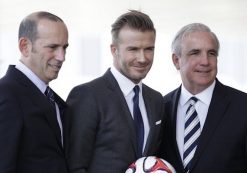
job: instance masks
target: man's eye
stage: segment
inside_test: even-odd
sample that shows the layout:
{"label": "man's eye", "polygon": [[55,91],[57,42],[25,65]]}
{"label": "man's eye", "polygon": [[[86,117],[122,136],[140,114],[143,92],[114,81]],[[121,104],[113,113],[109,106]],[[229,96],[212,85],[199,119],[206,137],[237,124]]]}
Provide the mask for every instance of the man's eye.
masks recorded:
{"label": "man's eye", "polygon": [[198,54],[197,50],[196,52],[190,52],[190,55],[197,55]]}
{"label": "man's eye", "polygon": [[212,56],[217,56],[217,52],[209,52],[209,55]]}
{"label": "man's eye", "polygon": [[130,48],[127,50],[132,51],[136,51],[138,49],[136,48]]}
{"label": "man's eye", "polygon": [[148,51],[154,51],[154,48],[152,47],[145,49]]}
{"label": "man's eye", "polygon": [[49,46],[50,49],[55,49],[57,47],[55,46]]}
{"label": "man's eye", "polygon": [[59,46],[57,45],[48,45],[47,48],[54,50],[55,49]]}

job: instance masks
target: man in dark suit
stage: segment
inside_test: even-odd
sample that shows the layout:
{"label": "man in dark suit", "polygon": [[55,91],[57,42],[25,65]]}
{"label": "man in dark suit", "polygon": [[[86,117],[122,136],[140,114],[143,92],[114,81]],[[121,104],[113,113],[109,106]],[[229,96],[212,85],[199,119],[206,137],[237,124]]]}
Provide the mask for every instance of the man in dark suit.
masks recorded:
{"label": "man in dark suit", "polygon": [[60,69],[65,59],[65,54],[68,43],[68,33],[67,28],[62,19],[48,12],[36,12],[27,16],[21,23],[19,29],[19,49],[21,53],[21,58],[16,66],[10,65],[5,76],[0,79],[0,173],[68,173],[65,158],[63,150],[63,127],[62,123],[64,110],[66,103],[55,93],[50,88],[45,92],[50,81],[57,78]]}
{"label": "man in dark suit", "polygon": [[238,90],[222,84],[216,77],[217,73],[217,59],[220,45],[216,35],[205,25],[198,23],[193,23],[182,28],[175,37],[172,44],[172,59],[176,69],[180,71],[182,82],[181,86],[164,97],[165,101],[165,107],[167,118],[164,125],[164,134],[160,152],[161,156],[173,165],[178,173],[183,173],[187,172],[192,173],[247,173],[247,111],[246,107],[247,99],[247,94]]}
{"label": "man in dark suit", "polygon": [[[102,76],[88,83],[80,85],[72,89],[68,97],[67,102],[69,107],[66,118],[69,118],[68,135],[68,162],[71,173],[123,173],[133,161],[140,157],[155,154],[157,148],[160,142],[159,140],[161,120],[163,113],[163,98],[160,93],[150,88],[141,82],[151,68],[153,60],[155,43],[155,29],[151,20],[146,14],[138,11],[130,11],[120,16],[112,26],[112,37],[111,52],[113,56],[113,66]],[[137,109],[134,105],[133,100],[134,94],[139,100],[138,114]],[[138,96],[134,93],[133,88],[139,88]],[[140,119],[136,118],[139,114]]]}

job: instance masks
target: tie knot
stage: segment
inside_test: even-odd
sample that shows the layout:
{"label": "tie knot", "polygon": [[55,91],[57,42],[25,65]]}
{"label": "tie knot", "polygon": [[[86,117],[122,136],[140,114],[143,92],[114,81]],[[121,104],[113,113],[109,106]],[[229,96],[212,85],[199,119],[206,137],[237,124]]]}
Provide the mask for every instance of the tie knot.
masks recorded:
{"label": "tie knot", "polygon": [[190,102],[192,106],[193,105],[199,100],[197,98],[193,96],[193,97],[190,98]]}
{"label": "tie knot", "polygon": [[45,93],[44,93],[49,100],[50,98],[50,101],[55,102],[54,93],[52,89],[48,86],[47,87]]}
{"label": "tie knot", "polygon": [[134,85],[136,86],[132,89],[134,90],[136,96],[138,94],[139,96],[139,91],[140,89],[138,85]]}

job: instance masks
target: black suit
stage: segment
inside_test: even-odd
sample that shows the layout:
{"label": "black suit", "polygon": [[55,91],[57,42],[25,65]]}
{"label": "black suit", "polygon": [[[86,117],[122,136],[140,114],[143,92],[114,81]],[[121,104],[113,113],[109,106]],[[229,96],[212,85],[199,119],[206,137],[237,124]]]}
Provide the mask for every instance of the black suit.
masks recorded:
{"label": "black suit", "polygon": [[[75,87],[70,93],[67,100],[69,106],[68,113],[66,117],[70,118],[69,131],[69,141],[68,160],[71,173],[124,173],[130,164],[137,159],[137,144],[134,123],[129,109],[123,94],[116,80],[110,71],[108,70],[103,76],[88,83]],[[143,84],[143,95],[150,127],[150,132],[148,137],[146,146],[144,151],[144,155],[154,155],[160,142],[160,124],[163,113],[164,105],[162,95]]]}
{"label": "black suit", "polygon": [[[190,173],[247,173],[247,98],[247,94],[222,84],[217,79],[205,123],[200,136],[199,141],[192,163],[192,169]],[[183,167],[177,146],[176,139],[176,118],[178,102],[180,96],[181,88],[179,88],[165,96],[165,104],[166,112],[168,116],[164,128],[165,133],[163,137],[163,143],[161,146],[161,156],[168,161],[174,166],[178,173],[183,173]]]}
{"label": "black suit", "polygon": [[[42,92],[21,72],[13,66],[10,66],[5,76],[0,81],[0,172],[3,173],[67,173],[66,163],[62,146],[60,140],[61,140],[60,131],[56,121],[55,112],[51,105]],[[66,105],[59,96],[55,94],[57,101],[62,108]]]}

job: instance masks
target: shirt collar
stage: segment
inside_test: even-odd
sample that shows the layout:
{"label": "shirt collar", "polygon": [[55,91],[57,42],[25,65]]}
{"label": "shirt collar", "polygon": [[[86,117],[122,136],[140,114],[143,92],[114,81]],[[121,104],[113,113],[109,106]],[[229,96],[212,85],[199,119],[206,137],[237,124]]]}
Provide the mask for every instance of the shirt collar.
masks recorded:
{"label": "shirt collar", "polygon": [[121,90],[123,93],[125,97],[130,94],[133,90],[134,86],[137,85],[140,87],[140,94],[142,91],[142,82],[140,82],[137,84],[134,83],[129,79],[122,74],[113,66],[112,65],[111,69],[110,69],[113,75],[117,81],[119,85]]}
{"label": "shirt collar", "polygon": [[19,60],[15,67],[16,68],[26,75],[39,89],[42,93],[44,93],[46,89],[47,85],[31,70],[24,64],[20,61]]}
{"label": "shirt collar", "polygon": [[180,101],[180,105],[184,106],[192,96],[194,96],[200,100],[200,101],[209,106],[212,96],[215,85],[215,79],[214,82],[207,88],[201,92],[195,95],[192,95],[182,84],[181,91]]}

